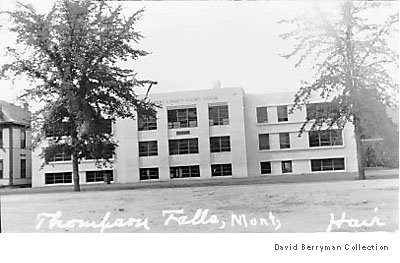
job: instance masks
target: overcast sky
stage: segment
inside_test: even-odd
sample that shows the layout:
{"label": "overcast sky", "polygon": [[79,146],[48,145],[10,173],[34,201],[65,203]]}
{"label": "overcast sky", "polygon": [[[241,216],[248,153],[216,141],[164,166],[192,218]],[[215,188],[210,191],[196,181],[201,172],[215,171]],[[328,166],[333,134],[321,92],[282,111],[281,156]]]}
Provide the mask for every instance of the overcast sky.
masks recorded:
{"label": "overcast sky", "polygon": [[[162,92],[212,88],[214,81],[219,80],[223,87],[242,87],[247,93],[259,93],[289,91],[297,90],[301,80],[310,78],[307,67],[299,69],[293,67],[295,61],[287,61],[278,55],[289,50],[289,45],[278,37],[285,28],[277,23],[281,19],[291,17],[305,9],[310,9],[310,2],[293,1],[247,2],[224,2],[220,1],[210,2],[201,1],[197,2],[158,2],[118,2],[123,5],[127,15],[145,6],[145,12],[142,20],[138,23],[137,28],[145,37],[137,47],[152,53],[136,61],[131,65],[139,72],[139,77],[158,81],[158,85],[154,87],[153,92]],[[15,85],[5,81],[0,81],[1,87],[0,99],[15,102],[16,95],[28,84],[23,81]],[[41,10],[45,10],[51,6],[51,0],[33,1],[34,6]],[[3,29],[1,33],[2,38],[0,48],[10,44],[11,39]],[[2,9],[8,9],[13,7],[13,0],[1,0],[0,4]]]}

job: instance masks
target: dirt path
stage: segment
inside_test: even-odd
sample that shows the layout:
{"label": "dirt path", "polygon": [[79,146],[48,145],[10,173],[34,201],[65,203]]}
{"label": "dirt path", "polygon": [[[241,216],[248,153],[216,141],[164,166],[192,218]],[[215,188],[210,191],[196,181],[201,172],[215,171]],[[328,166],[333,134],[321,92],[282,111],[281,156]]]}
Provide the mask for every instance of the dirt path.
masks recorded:
{"label": "dirt path", "polygon": [[[345,211],[345,219],[368,220],[364,223],[372,226],[354,227],[357,222],[349,222],[354,226],[350,228],[347,223],[333,225],[332,231],[394,231],[398,229],[398,179],[376,179],[378,180],[305,183],[270,185],[247,185],[177,188],[87,192],[83,193],[60,193],[25,195],[10,195],[1,197],[2,221],[3,232],[100,232],[100,227],[78,228],[78,221],[70,221],[76,219],[99,224],[103,219],[112,224],[118,217],[117,224],[103,232],[279,232],[325,232],[330,222],[331,212],[337,221]],[[57,227],[49,228],[49,218],[42,215],[43,222],[38,230],[34,227],[38,226],[37,216],[41,213],[53,213],[61,211],[60,218],[63,222]],[[374,216],[380,221],[371,222]],[[109,219],[104,218],[109,211]],[[186,214],[186,219],[179,217]],[[193,220],[197,212],[198,218]],[[379,226],[379,222],[386,225]],[[62,224],[66,228],[59,228]],[[129,224],[123,227],[123,223]],[[65,225],[69,221],[69,225]]]}

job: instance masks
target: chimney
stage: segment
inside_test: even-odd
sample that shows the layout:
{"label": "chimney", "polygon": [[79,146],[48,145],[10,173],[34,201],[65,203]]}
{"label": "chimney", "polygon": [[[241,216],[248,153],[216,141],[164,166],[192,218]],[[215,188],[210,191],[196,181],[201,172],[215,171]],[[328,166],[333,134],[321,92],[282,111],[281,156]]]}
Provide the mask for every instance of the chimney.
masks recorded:
{"label": "chimney", "polygon": [[23,103],[23,108],[28,111],[29,111],[29,104],[26,102]]}
{"label": "chimney", "polygon": [[213,85],[213,88],[216,89],[220,89],[221,88],[221,84],[220,80],[216,80]]}

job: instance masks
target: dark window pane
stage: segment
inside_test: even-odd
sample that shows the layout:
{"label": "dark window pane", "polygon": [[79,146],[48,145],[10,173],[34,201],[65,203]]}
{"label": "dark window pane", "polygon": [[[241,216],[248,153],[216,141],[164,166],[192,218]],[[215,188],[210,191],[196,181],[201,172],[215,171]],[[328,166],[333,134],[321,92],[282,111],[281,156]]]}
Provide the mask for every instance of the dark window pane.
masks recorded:
{"label": "dark window pane", "polygon": [[209,109],[209,120],[210,126],[217,125],[229,125],[229,114],[228,105],[223,105],[221,106],[210,106]]}
{"label": "dark window pane", "polygon": [[319,137],[319,133],[315,131],[310,131],[309,134],[309,143],[310,147],[316,147],[320,146]]}
{"label": "dark window pane", "polygon": [[156,130],[157,128],[157,120],[156,116],[142,114],[138,114],[138,130],[141,131],[152,130]]}
{"label": "dark window pane", "polygon": [[266,150],[270,149],[269,142],[269,134],[259,134],[259,150]]}
{"label": "dark window pane", "polygon": [[333,130],[329,131],[331,132],[331,138],[332,142],[331,144],[336,146],[337,145],[343,145],[342,132],[342,130]]}
{"label": "dark window pane", "polygon": [[198,149],[198,140],[197,138],[195,139],[189,139],[189,153],[194,154],[199,152]]}
{"label": "dark window pane", "polygon": [[268,122],[268,118],[267,107],[258,107],[256,108],[257,116],[257,123],[266,123]]}
{"label": "dark window pane", "polygon": [[140,176],[140,180],[146,180],[155,179],[159,179],[159,169],[157,168],[140,168],[140,172],[139,170]]}
{"label": "dark window pane", "polygon": [[322,171],[328,171],[333,170],[333,160],[331,159],[322,159]]}
{"label": "dark window pane", "polygon": [[220,152],[220,142],[219,137],[211,137],[210,140],[210,151],[213,152]]}
{"label": "dark window pane", "polygon": [[169,151],[170,155],[174,155],[179,153],[178,148],[178,141],[176,140],[170,140],[169,143]]}
{"label": "dark window pane", "polygon": [[284,106],[278,106],[277,109],[278,118],[278,122],[281,122],[288,121],[288,116],[287,107],[286,105]]}
{"label": "dark window pane", "polygon": [[290,161],[282,161],[281,163],[282,173],[291,173],[292,171],[292,162]]}
{"label": "dark window pane", "polygon": [[192,177],[200,177],[200,171],[199,166],[190,166],[191,176]]}
{"label": "dark window pane", "polygon": [[210,137],[210,151],[213,152],[223,152],[230,151],[230,138],[229,136],[226,136],[222,137]]}
{"label": "dark window pane", "polygon": [[269,162],[263,162],[259,163],[261,164],[261,174],[271,174],[271,163]]}
{"label": "dark window pane", "polygon": [[67,172],[63,173],[46,173],[45,176],[45,184],[59,184],[72,183],[72,173],[70,172]]}
{"label": "dark window pane", "polygon": [[211,166],[212,176],[231,176],[232,174],[232,165],[230,164],[214,164],[212,165]]}
{"label": "dark window pane", "polygon": [[222,169],[221,165],[213,165],[211,166],[212,172],[212,176],[222,176]]}
{"label": "dark window pane", "polygon": [[197,127],[197,113],[196,108],[189,108],[185,109],[180,109],[168,110],[168,128],[171,129],[180,128],[193,127]]}
{"label": "dark window pane", "polygon": [[322,170],[321,165],[321,160],[311,160],[311,170],[314,171],[320,171]]}
{"label": "dark window pane", "polygon": [[4,168],[3,161],[4,160],[0,160],[0,179],[3,179],[3,175],[4,177],[3,172]]}
{"label": "dark window pane", "polygon": [[189,140],[179,140],[178,143],[179,150],[179,154],[188,154],[189,152]]}
{"label": "dark window pane", "polygon": [[345,170],[345,167],[344,158],[336,158],[332,160],[334,161],[333,162],[334,170]]}
{"label": "dark window pane", "polygon": [[289,133],[281,133],[279,134],[280,144],[280,148],[283,149],[290,148],[290,138]]}
{"label": "dark window pane", "polygon": [[321,132],[320,133],[320,145],[323,146],[331,146],[330,133],[329,131],[323,131]]}
{"label": "dark window pane", "polygon": [[224,136],[226,137],[220,137],[221,143],[221,151],[223,152],[227,152],[231,151],[230,144],[230,137],[228,136]]}
{"label": "dark window pane", "polygon": [[200,171],[199,166],[180,166],[176,167],[171,167],[170,170],[170,177],[173,178],[183,178],[196,177],[200,177]]}

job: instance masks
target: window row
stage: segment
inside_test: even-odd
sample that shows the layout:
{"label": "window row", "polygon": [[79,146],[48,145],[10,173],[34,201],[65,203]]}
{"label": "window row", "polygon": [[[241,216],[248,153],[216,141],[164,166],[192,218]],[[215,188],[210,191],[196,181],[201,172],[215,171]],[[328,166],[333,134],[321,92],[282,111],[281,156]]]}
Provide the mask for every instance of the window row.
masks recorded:
{"label": "window row", "polygon": [[[256,110],[257,123],[268,123],[268,107],[266,106],[262,106],[264,107],[257,107]],[[276,107],[277,111],[277,114],[278,122],[287,122],[288,120],[288,110],[286,105],[281,105],[283,106],[278,106]]]}
{"label": "window row", "polygon": [[[325,130],[323,131],[311,131],[307,134],[309,134],[309,147],[337,146],[342,146],[343,144],[342,130]],[[259,150],[270,150],[270,138],[269,134],[259,134],[258,137],[259,146]],[[290,139],[290,133],[279,133],[279,145],[280,149],[286,149],[291,148]]]}
{"label": "window row", "polygon": [[[179,178],[196,178],[200,177],[200,165],[192,165],[190,166],[180,166],[170,167],[170,179]],[[211,164],[211,173],[212,177],[228,176],[232,176],[232,164]],[[140,168],[140,180],[144,180],[159,179],[159,168]]]}
{"label": "window row", "polygon": [[[259,134],[259,150],[269,150],[270,148],[270,141],[269,134]],[[289,133],[279,133],[279,141],[280,149],[285,149],[290,148],[290,137]]]}
{"label": "window row", "polygon": [[[45,184],[65,184],[72,183],[72,173],[70,172],[61,172],[57,173],[46,173],[45,176]],[[113,181],[114,180],[113,175],[113,171],[111,170],[102,170],[98,171],[87,171],[86,174],[86,182],[104,182],[107,177],[109,181]]]}
{"label": "window row", "polygon": [[[44,128],[46,137],[54,137],[69,136],[71,131],[72,127],[69,121],[68,122],[68,118],[64,118],[64,119],[54,122],[50,124],[45,124]],[[90,129],[95,130],[100,133],[108,134],[112,134],[112,121],[109,119],[99,119],[90,124]]]}
{"label": "window row", "polygon": [[[318,171],[330,171],[345,170],[345,163],[344,158],[327,158],[325,159],[314,159],[310,160],[311,167],[311,171],[313,172]],[[281,172],[284,173],[293,173],[292,162],[291,160],[286,160],[288,161],[281,161]],[[265,162],[260,162],[261,174],[270,174],[272,173],[271,162],[269,161],[263,161]]]}
{"label": "window row", "polygon": [[[45,155],[46,162],[52,162],[71,161],[72,159],[72,154],[68,148],[69,147],[55,147],[52,153],[48,155]],[[111,148],[105,147],[106,148],[101,148],[101,152],[97,153],[103,157],[101,158],[108,159],[112,159],[113,157],[113,151]],[[85,153],[85,160],[91,160],[96,159],[91,153]]]}
{"label": "window row", "polygon": [[[186,128],[198,127],[197,116],[197,109],[194,107],[188,107],[190,108],[174,109],[167,110],[168,126],[169,129]],[[228,105],[221,105],[217,106],[209,106],[209,126],[225,125],[229,125],[229,114]],[[138,114],[138,131],[157,130],[157,120],[156,116],[149,115],[143,114]]]}
{"label": "window row", "polygon": [[[318,119],[322,118],[327,119],[332,118],[335,113],[334,109],[332,108],[330,103],[311,103],[306,105],[306,116],[307,120]],[[268,107],[266,106],[256,107],[256,113],[257,123],[268,123]],[[284,122],[288,121],[288,109],[286,105],[276,107],[277,112],[278,122]]]}
{"label": "window row", "polygon": [[[199,153],[198,142],[198,138],[193,138],[189,139],[179,139],[169,140],[169,155],[190,154],[195,154]],[[230,136],[223,136],[221,137],[210,137],[210,150],[212,153],[221,152],[230,152],[231,150],[230,140]],[[158,150],[157,141],[143,141],[139,143],[139,157],[150,156],[158,156]]]}
{"label": "window row", "polygon": [[[284,173],[291,173],[293,172],[292,165],[292,161],[290,160],[284,160],[286,161],[281,161],[281,172]],[[265,162],[261,162],[260,165],[261,170],[261,174],[270,174],[272,173],[271,162],[267,161]]]}

